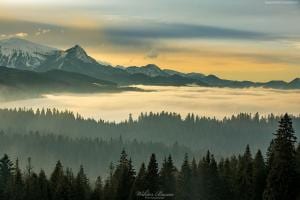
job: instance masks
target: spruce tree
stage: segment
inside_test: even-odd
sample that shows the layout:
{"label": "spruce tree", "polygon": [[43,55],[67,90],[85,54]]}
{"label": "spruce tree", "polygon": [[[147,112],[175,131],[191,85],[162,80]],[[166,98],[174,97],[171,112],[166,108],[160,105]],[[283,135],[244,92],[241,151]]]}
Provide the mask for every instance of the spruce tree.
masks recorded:
{"label": "spruce tree", "polygon": [[146,174],[145,179],[145,185],[147,190],[149,190],[149,192],[154,194],[158,192],[159,192],[160,188],[159,183],[159,176],[158,163],[157,163],[155,154],[152,154],[150,158],[150,160],[148,165]]}
{"label": "spruce tree", "polygon": [[90,188],[89,181],[86,174],[85,174],[83,166],[81,165],[78,173],[75,180],[75,195],[74,199],[77,200],[88,200],[90,196]]}
{"label": "spruce tree", "polygon": [[9,199],[10,193],[10,188],[13,178],[13,173],[14,169],[13,167],[13,163],[9,158],[7,154],[4,154],[3,158],[0,161],[0,199],[7,200],[5,199]]}
{"label": "spruce tree", "polygon": [[223,195],[221,189],[221,184],[219,175],[217,165],[217,163],[213,155],[211,155],[211,161],[209,167],[209,177],[208,192],[209,190],[208,200],[219,200],[223,199]]}
{"label": "spruce tree", "polygon": [[178,188],[177,192],[176,199],[181,200],[191,200],[192,198],[192,193],[191,195],[192,187],[192,173],[191,168],[187,154],[185,154],[184,160],[179,173],[178,182]]}
{"label": "spruce tree", "polygon": [[199,182],[200,180],[198,167],[196,161],[194,157],[191,164],[191,186],[192,184],[191,193],[191,198],[194,199],[198,199],[200,198],[199,189],[198,191]]}
{"label": "spruce tree", "polygon": [[51,199],[54,200],[59,200],[63,199],[63,195],[64,191],[63,192],[64,178],[64,172],[63,167],[60,161],[59,160],[56,164],[55,168],[52,174],[51,175],[50,179],[51,195]]}
{"label": "spruce tree", "polygon": [[62,195],[63,199],[69,199],[71,200],[76,199],[77,192],[76,183],[77,183],[73,173],[71,169],[69,168],[68,167],[65,171],[65,173],[62,181],[63,181],[62,187],[61,190],[64,191]]}
{"label": "spruce tree", "polygon": [[12,194],[11,193],[12,200],[22,200],[24,197],[24,182],[22,173],[19,167],[19,161],[17,158],[16,162],[13,177]]}
{"label": "spruce tree", "polygon": [[274,156],[274,151],[275,153],[274,148],[274,139],[272,139],[268,148],[267,151],[266,155],[267,157],[266,163],[267,171],[268,172],[270,171]]}
{"label": "spruce tree", "polygon": [[253,192],[254,188],[253,181],[253,161],[249,145],[247,145],[245,152],[240,158],[238,166],[237,183],[238,188],[237,189],[239,199],[244,200],[251,200],[253,197]]}
{"label": "spruce tree", "polygon": [[39,188],[41,196],[40,195],[39,200],[49,200],[51,199],[50,188],[50,184],[48,180],[44,171],[45,170],[41,170],[38,177]]}
{"label": "spruce tree", "polygon": [[222,199],[225,200],[231,200],[235,199],[234,190],[234,176],[235,172],[232,168],[230,160],[227,157],[225,160],[223,159],[220,161],[219,166],[220,184],[221,186],[220,191],[223,197]]}
{"label": "spruce tree", "polygon": [[133,168],[131,159],[128,160],[125,150],[123,150],[120,158],[119,163],[115,171],[114,178],[116,185],[116,200],[126,200],[129,198],[131,190],[131,188],[134,182],[135,176],[135,172]]}
{"label": "spruce tree", "polygon": [[199,190],[200,192],[200,199],[215,200],[220,199],[221,194],[219,193],[221,192],[220,185],[220,179],[216,162],[213,155],[211,155],[209,151],[208,151],[206,155],[199,164],[200,186]]}
{"label": "spruce tree", "polygon": [[91,195],[91,196],[90,200],[104,200],[103,191],[103,185],[101,177],[100,176],[96,178],[98,179],[96,180],[94,189]]}
{"label": "spruce tree", "polygon": [[128,199],[134,200],[143,199],[145,198],[136,194],[140,192],[145,192],[147,190],[146,183],[146,168],[144,163],[142,163],[142,164],[139,171],[137,176],[134,182],[133,186],[131,190],[130,198]]}
{"label": "spruce tree", "polygon": [[260,150],[258,150],[255,156],[253,164],[253,179],[254,189],[253,200],[262,200],[263,198],[263,192],[265,187],[266,181],[267,171],[263,156]]}
{"label": "spruce tree", "polygon": [[[160,171],[160,178],[161,190],[166,194],[168,194],[175,195],[176,189],[176,179],[175,175],[176,169],[173,163],[173,161],[171,155],[169,155],[167,160],[166,158],[165,158]],[[174,197],[170,197],[169,199],[174,199]]]}
{"label": "spruce tree", "polygon": [[38,175],[35,173],[31,171],[31,173],[29,174],[27,173],[25,177],[25,199],[28,200],[34,200],[39,199],[41,195],[41,191],[39,190]]}
{"label": "spruce tree", "polygon": [[209,181],[209,172],[210,162],[211,156],[210,158],[210,153],[211,152],[207,151],[206,156],[202,158],[202,159],[199,163],[198,167],[199,173],[199,194],[201,199],[208,199],[208,194],[209,192],[207,188]]}
{"label": "spruce tree", "polygon": [[296,181],[296,155],[295,146],[296,138],[295,136],[291,118],[286,113],[279,122],[279,127],[277,131],[274,135],[275,137],[272,149],[272,157],[269,168],[270,167],[267,179],[267,183],[266,188],[264,192],[264,200],[281,200],[285,199],[292,200],[296,198],[296,192],[299,188]]}
{"label": "spruce tree", "polygon": [[105,182],[103,191],[103,195],[105,200],[115,200],[116,194],[116,184],[114,178],[115,168],[112,162],[111,164],[110,162],[109,171],[110,169],[109,176]]}

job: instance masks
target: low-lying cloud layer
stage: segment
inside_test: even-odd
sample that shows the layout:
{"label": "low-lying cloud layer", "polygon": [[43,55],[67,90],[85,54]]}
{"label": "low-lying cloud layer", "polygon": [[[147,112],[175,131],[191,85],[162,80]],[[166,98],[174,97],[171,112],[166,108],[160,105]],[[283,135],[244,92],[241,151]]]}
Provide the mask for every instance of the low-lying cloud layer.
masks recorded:
{"label": "low-lying cloud layer", "polygon": [[193,113],[213,117],[221,118],[242,112],[268,114],[272,113],[281,114],[287,112],[291,114],[300,115],[300,109],[299,105],[300,97],[300,90],[282,90],[255,88],[243,89],[215,88],[191,87],[172,87],[150,86],[138,86],[144,89],[152,90],[152,92],[128,92],[112,94],[71,95],[73,94],[57,95],[46,95],[45,98],[25,100],[5,103],[2,103],[0,107],[5,108],[23,107],[34,108],[44,108],[48,107],[55,108],[62,110],[68,109],[81,114],[86,117],[92,117],[97,119],[101,118],[106,120],[117,121],[126,119],[131,112],[136,117],[142,112],[154,112],[167,111],[180,113],[184,116],[188,113]]}

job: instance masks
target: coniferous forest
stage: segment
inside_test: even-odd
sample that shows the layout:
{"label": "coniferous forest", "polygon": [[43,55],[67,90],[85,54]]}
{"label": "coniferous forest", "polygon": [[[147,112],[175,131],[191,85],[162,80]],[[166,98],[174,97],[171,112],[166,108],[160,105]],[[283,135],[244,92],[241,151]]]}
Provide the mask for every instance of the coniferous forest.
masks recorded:
{"label": "coniferous forest", "polygon": [[[43,168],[47,175],[51,173],[53,165],[59,160],[63,161],[64,165],[75,169],[82,164],[89,177],[106,176],[109,164],[115,161],[123,149],[130,155],[134,167],[138,168],[141,162],[147,162],[148,156],[155,152],[157,160],[162,160],[171,153],[175,165],[179,168],[186,152],[197,160],[206,155],[207,150],[214,152],[214,157],[219,160],[223,157],[242,154],[247,144],[255,153],[259,148],[264,154],[273,138],[272,134],[276,128],[280,117],[271,114],[267,116],[253,115],[244,113],[221,120],[189,114],[184,118],[178,114],[165,112],[157,113],[143,113],[136,119],[130,117],[122,122],[109,122],[101,120],[86,119],[69,111],[59,111],[55,109],[43,109],[34,111],[30,109],[0,109],[0,152],[7,153],[14,160],[19,157],[19,167],[24,168],[30,156],[32,165],[37,169]],[[295,130],[300,130],[300,116],[291,116]]]}
{"label": "coniferous forest", "polygon": [[[95,138],[100,138],[104,140],[116,139],[121,137],[124,140],[135,140],[146,142],[161,142],[165,144],[172,145],[177,142],[194,150],[204,150],[211,149],[218,154],[229,155],[243,151],[244,147],[248,144],[255,149],[259,149],[266,150],[272,137],[272,132],[276,129],[277,123],[282,116],[271,114],[267,116],[262,116],[257,113],[255,114],[242,113],[225,118],[221,120],[197,115],[191,113],[184,117],[177,113],[164,112],[158,113],[141,113],[136,120],[130,115],[127,120],[120,122],[110,122],[102,120],[88,119],[84,118],[80,115],[69,111],[60,111],[56,109],[39,109],[35,110],[18,108],[20,109],[0,109],[0,129],[9,135],[16,134],[24,134],[32,132],[38,132],[42,135],[56,134],[73,138],[80,138],[84,137]],[[300,131],[300,116],[291,116],[295,129]]]}
{"label": "coniferous forest", "polygon": [[29,158],[25,168],[21,170],[18,159],[13,160],[6,154],[0,159],[0,199],[7,200],[69,200],[101,200],[161,199],[196,200],[200,199],[215,200],[219,199],[238,200],[284,200],[300,199],[300,146],[297,141],[291,118],[286,114],[279,121],[278,127],[267,149],[266,155],[259,150],[253,153],[248,145],[242,154],[229,156],[218,159],[209,151],[199,160],[186,153],[179,167],[175,165],[171,153],[162,160],[158,160],[156,154],[150,154],[147,163],[140,163],[139,168],[133,166],[133,161],[124,148],[118,162],[110,165],[105,176],[100,177],[89,177],[86,173],[84,166],[80,165],[76,170],[64,165],[62,160],[57,162],[49,176],[42,170],[36,169]]}

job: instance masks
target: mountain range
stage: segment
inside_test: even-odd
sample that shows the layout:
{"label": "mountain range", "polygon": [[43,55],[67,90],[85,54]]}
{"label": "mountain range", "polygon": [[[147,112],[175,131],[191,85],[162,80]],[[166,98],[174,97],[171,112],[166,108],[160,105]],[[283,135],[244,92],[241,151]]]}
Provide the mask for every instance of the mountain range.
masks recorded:
{"label": "mountain range", "polygon": [[62,50],[42,45],[18,38],[9,38],[11,39],[0,40],[0,66],[4,66],[8,68],[37,72],[44,77],[48,75],[47,72],[55,70],[55,73],[69,72],[84,75],[99,81],[121,85],[143,84],[148,85],[173,85],[178,86],[194,84],[194,85],[216,87],[230,87],[234,88],[253,87],[279,88],[282,89],[300,89],[300,79],[297,78],[290,82],[278,81],[271,81],[262,83],[247,81],[241,81],[225,80],[213,75],[206,75],[199,73],[184,73],[168,69],[163,69],[153,64],[139,67],[135,66],[126,67],[120,66],[113,67],[113,66],[102,64],[105,62],[98,62],[93,58],[89,56],[83,48],[78,45],[66,50]]}
{"label": "mountain range", "polygon": [[140,89],[132,87],[119,87],[114,83],[107,81],[100,80],[92,77],[77,73],[70,72],[59,70],[50,70],[46,72],[36,72],[28,70],[22,70],[4,67],[0,67],[0,100],[14,100],[34,97],[38,97],[46,93],[58,93],[62,92],[79,93],[89,93],[108,92],[135,91]]}

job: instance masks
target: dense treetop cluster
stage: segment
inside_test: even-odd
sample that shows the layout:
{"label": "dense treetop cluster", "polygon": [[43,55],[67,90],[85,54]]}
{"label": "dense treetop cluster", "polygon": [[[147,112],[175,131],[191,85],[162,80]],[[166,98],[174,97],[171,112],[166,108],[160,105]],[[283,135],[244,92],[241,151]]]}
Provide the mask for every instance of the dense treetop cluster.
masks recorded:
{"label": "dense treetop cluster", "polygon": [[265,159],[260,149],[253,155],[248,145],[243,154],[227,157],[217,160],[209,151],[200,159],[190,158],[186,153],[180,168],[175,166],[171,155],[165,157],[160,167],[155,154],[151,154],[148,164],[142,163],[137,171],[133,165],[132,160],[123,149],[117,165],[110,164],[109,172],[105,178],[89,179],[85,172],[84,167],[80,166],[79,171],[74,174],[71,169],[63,166],[62,162],[58,161],[54,169],[48,177],[43,170],[37,173],[34,169],[30,158],[24,171],[20,169],[18,160],[14,162],[5,154],[0,161],[0,199],[7,200],[122,200],[134,200],[143,199],[147,196],[164,197],[163,199],[186,200],[197,200],[201,199],[210,200],[280,200],[285,199],[289,200],[300,199],[299,187],[300,183],[300,145],[295,144],[297,139],[292,124],[292,119],[286,114],[280,119],[278,128],[271,141]]}

